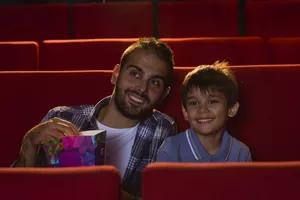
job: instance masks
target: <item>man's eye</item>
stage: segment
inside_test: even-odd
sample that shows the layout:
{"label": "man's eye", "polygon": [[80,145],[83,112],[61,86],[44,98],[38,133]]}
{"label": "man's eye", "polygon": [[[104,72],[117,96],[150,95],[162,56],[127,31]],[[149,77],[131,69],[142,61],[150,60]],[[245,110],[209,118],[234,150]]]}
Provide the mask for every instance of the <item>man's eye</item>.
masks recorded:
{"label": "man's eye", "polygon": [[131,71],[130,74],[131,75],[137,78],[139,77],[139,74],[137,72],[133,71]]}
{"label": "man's eye", "polygon": [[160,82],[157,80],[151,80],[150,83],[155,86],[158,87],[160,86]]}

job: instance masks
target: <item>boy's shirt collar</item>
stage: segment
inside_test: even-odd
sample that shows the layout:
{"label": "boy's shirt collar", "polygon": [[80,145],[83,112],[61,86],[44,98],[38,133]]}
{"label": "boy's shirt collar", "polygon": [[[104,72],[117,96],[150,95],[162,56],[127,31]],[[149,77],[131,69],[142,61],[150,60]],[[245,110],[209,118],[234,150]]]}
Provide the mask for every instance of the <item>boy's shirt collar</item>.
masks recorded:
{"label": "boy's shirt collar", "polygon": [[221,146],[219,150],[216,155],[210,155],[205,149],[198,139],[196,134],[193,129],[188,129],[185,134],[189,145],[194,156],[196,160],[208,159],[208,157],[209,157],[214,160],[223,161],[227,161],[231,150],[232,144],[232,140],[233,140],[229,133],[226,131],[224,131],[224,133],[222,137],[222,141]]}

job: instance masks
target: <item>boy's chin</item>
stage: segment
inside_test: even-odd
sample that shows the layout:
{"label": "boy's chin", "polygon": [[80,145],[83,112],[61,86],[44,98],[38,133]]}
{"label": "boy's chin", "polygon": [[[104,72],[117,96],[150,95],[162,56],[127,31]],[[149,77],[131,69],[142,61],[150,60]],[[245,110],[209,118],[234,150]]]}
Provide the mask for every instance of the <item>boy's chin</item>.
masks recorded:
{"label": "boy's chin", "polygon": [[200,136],[212,136],[217,134],[218,132],[211,130],[200,130],[194,129],[195,133]]}

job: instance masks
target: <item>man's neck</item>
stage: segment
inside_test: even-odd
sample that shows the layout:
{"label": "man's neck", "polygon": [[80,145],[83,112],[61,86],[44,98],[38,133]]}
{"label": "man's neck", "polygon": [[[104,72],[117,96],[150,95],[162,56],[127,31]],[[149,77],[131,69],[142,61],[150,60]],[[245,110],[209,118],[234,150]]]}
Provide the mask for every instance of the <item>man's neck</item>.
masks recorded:
{"label": "man's neck", "polygon": [[224,131],[221,131],[215,134],[207,135],[203,135],[196,133],[197,137],[201,143],[203,147],[204,147],[208,154],[212,155],[216,155],[220,149],[221,148],[222,140],[223,135]]}
{"label": "man's neck", "polygon": [[125,117],[118,111],[115,104],[113,100],[111,99],[108,105],[100,109],[97,116],[97,120],[104,125],[113,128],[129,128],[134,126],[140,121],[136,120],[132,120]]}

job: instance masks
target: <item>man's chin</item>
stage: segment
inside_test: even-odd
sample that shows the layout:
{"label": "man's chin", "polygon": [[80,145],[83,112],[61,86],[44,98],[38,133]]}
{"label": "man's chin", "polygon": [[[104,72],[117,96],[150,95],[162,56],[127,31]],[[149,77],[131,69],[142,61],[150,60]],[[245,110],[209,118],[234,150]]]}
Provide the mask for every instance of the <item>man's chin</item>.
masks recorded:
{"label": "man's chin", "polygon": [[127,111],[126,113],[126,111],[122,114],[128,118],[134,120],[138,120],[143,119],[148,117],[152,114],[152,110],[151,112],[149,111],[137,112]]}

